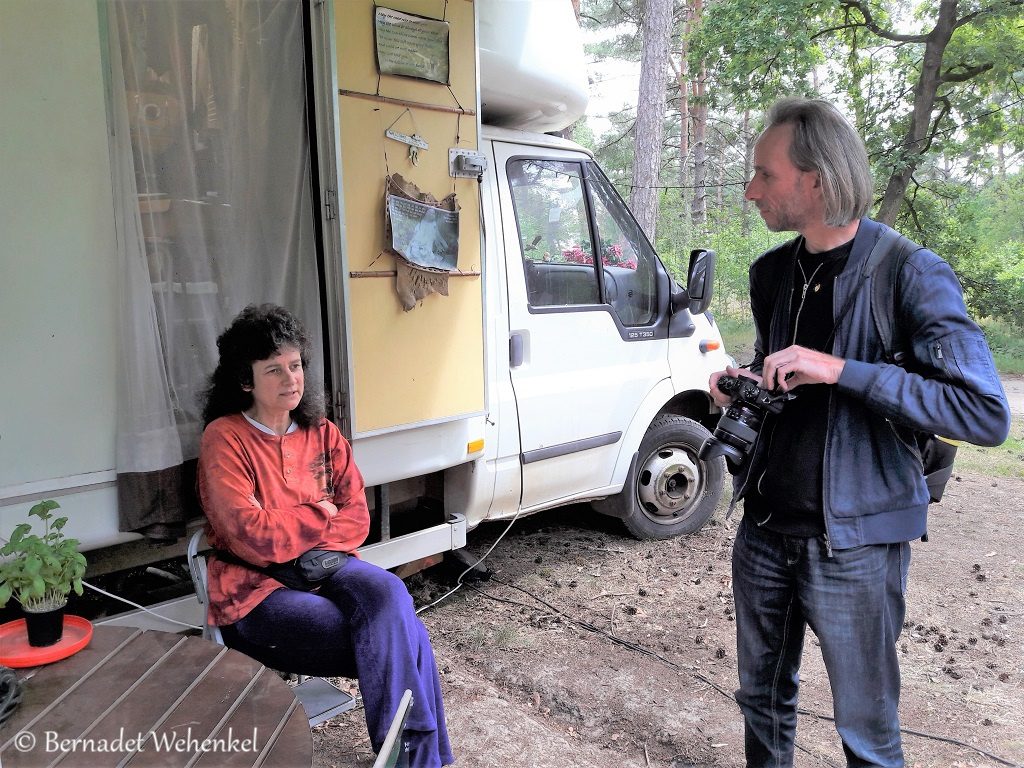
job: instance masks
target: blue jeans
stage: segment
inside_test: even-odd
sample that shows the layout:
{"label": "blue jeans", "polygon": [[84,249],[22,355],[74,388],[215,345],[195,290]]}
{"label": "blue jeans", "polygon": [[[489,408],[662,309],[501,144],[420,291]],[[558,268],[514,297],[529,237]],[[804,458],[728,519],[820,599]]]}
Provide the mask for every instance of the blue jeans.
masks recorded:
{"label": "blue jeans", "polygon": [[733,586],[737,624],[738,702],[745,718],[745,749],[748,768],[793,766],[800,664],[806,626],[818,637],[833,696],[835,721],[849,766],[904,766],[898,716],[900,677],[896,645],[905,615],[905,590],[911,551],[908,542],[860,547],[828,553],[824,539],[791,537],[768,531],[745,517],[738,528],[733,554]]}

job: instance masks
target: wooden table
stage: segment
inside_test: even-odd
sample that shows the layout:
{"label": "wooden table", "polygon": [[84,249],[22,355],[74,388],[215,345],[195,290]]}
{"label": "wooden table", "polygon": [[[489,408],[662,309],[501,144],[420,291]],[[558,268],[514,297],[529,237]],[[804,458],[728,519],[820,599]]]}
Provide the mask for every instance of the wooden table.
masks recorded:
{"label": "wooden table", "polygon": [[197,637],[122,627],[96,626],[89,646],[67,659],[32,669],[18,670],[23,686],[23,701],[13,716],[0,729],[0,763],[6,768],[59,765],[68,768],[95,766],[263,766],[267,768],[294,768],[312,765],[312,742],[307,717],[286,683],[274,672],[246,656]]}

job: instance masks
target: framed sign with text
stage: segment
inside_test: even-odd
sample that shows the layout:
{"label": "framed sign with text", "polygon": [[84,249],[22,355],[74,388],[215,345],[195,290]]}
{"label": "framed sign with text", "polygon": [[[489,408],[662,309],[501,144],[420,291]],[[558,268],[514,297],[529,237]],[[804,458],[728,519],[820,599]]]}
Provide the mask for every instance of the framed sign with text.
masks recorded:
{"label": "framed sign with text", "polygon": [[445,84],[449,84],[449,22],[410,14],[378,6],[375,9],[375,36],[377,67],[380,74],[410,77]]}

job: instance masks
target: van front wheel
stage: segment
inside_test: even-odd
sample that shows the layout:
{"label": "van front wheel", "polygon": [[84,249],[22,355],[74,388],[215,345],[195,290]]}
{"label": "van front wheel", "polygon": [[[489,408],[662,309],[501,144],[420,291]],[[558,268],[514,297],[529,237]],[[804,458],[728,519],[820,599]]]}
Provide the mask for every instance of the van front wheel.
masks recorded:
{"label": "van front wheel", "polygon": [[655,419],[641,442],[635,472],[620,494],[608,500],[609,511],[622,518],[625,526],[632,535],[641,540],[664,539],[696,532],[711,518],[722,493],[725,464],[721,456],[706,462],[698,459],[698,451],[710,433],[696,421],[685,417],[666,414]]}

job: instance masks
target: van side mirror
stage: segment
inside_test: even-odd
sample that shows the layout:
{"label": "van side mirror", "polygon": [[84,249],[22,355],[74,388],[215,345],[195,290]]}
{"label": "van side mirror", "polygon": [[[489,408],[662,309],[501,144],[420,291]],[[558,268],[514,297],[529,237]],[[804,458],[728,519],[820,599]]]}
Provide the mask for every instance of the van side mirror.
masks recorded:
{"label": "van side mirror", "polygon": [[686,291],[677,288],[672,294],[672,309],[676,313],[686,307],[692,316],[706,312],[710,306],[713,295],[714,275],[717,256],[715,251],[707,249],[695,249],[691,251],[687,275],[687,286]]}

